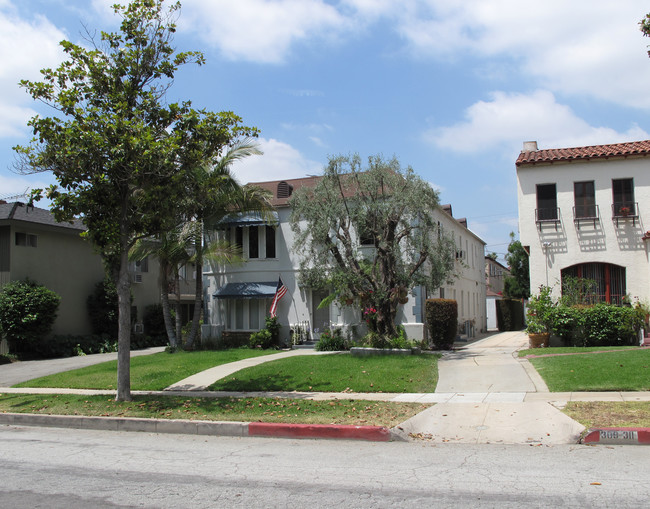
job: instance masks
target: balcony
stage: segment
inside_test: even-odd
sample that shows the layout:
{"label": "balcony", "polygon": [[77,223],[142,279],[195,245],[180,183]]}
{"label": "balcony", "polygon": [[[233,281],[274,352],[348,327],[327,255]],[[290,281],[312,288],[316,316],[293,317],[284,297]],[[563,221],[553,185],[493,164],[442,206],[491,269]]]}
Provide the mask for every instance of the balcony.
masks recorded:
{"label": "balcony", "polygon": [[612,206],[612,220],[616,222],[616,226],[619,227],[619,221],[627,221],[632,220],[633,226],[635,226],[636,222],[639,218],[638,212],[639,212],[638,202],[615,202]]}
{"label": "balcony", "polygon": [[583,222],[593,222],[594,227],[595,229],[600,216],[599,209],[598,205],[592,204],[594,205],[577,205],[573,207],[573,219],[577,229],[580,230],[580,224]]}
{"label": "balcony", "polygon": [[558,224],[560,224],[560,210],[557,206],[552,208],[541,208],[535,209],[535,221],[540,231],[545,224],[553,224],[557,232]]}

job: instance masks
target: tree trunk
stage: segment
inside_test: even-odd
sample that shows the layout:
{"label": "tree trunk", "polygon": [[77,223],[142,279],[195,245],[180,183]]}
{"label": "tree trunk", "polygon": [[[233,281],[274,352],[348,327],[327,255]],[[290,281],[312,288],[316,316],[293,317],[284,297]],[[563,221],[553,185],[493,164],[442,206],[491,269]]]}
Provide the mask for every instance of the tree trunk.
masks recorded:
{"label": "tree trunk", "polygon": [[161,300],[164,323],[170,346],[174,348],[177,346],[177,340],[172,322],[169,299],[169,283],[167,273],[168,265],[161,261],[160,265],[161,295]]}
{"label": "tree trunk", "polygon": [[177,345],[182,347],[182,320],[181,305],[180,282],[180,278],[179,273],[177,268],[175,274],[175,303],[176,321],[175,319],[176,327],[176,335]]}
{"label": "tree trunk", "polygon": [[121,243],[120,264],[116,285],[118,297],[118,354],[117,377],[117,390],[116,401],[131,401],[130,382],[130,344],[131,322],[131,305],[130,282],[128,266],[128,250],[126,238],[123,238]]}
{"label": "tree trunk", "polygon": [[196,257],[195,261],[196,267],[196,277],[195,294],[194,311],[191,330],[186,343],[187,350],[192,349],[199,330],[202,308],[203,289],[202,278],[202,235],[199,235],[195,243]]}

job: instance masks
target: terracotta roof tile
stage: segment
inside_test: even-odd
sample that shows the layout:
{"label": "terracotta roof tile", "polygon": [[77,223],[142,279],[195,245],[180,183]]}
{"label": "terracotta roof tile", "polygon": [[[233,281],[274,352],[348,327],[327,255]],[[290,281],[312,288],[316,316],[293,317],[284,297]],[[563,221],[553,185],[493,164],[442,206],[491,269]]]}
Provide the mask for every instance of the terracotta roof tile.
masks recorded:
{"label": "terracotta roof tile", "polygon": [[530,165],[538,163],[550,163],[564,161],[596,159],[609,158],[624,158],[630,156],[650,156],[650,140],[624,143],[570,148],[547,149],[532,151],[522,151],[519,156],[516,162],[516,166]]}

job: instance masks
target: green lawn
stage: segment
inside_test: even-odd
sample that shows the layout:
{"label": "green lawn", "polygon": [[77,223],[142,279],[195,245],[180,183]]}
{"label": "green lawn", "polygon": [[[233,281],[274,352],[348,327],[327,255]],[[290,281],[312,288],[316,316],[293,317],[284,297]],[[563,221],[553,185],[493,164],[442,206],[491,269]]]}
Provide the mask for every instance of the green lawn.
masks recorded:
{"label": "green lawn", "polygon": [[427,354],[422,355],[355,357],[348,353],[321,356],[304,356],[277,360],[242,370],[212,384],[209,390],[218,391],[303,391],[326,392],[387,392],[391,393],[420,392],[434,392],[438,379],[437,363],[439,356]]}
{"label": "green lawn", "polygon": [[[269,350],[233,349],[221,351],[196,351],[190,352],[178,351],[173,354],[163,352],[156,354],[135,357],[131,359],[131,390],[161,390],[187,377],[215,366],[240,360],[247,358],[276,353],[277,351]],[[14,387],[38,387],[92,389],[116,389],[117,361],[111,361],[83,368],[34,379],[29,381],[18,384]]]}
{"label": "green lawn", "polygon": [[[626,350],[622,349],[614,352],[580,355],[572,355],[532,358],[530,360],[548,386],[551,392],[594,391],[643,391],[650,390],[650,349],[642,349]],[[545,353],[552,349],[543,349]]]}
{"label": "green lawn", "polygon": [[251,422],[255,421],[314,424],[335,424],[395,426],[429,407],[425,404],[382,402],[355,400],[320,401],[261,398],[208,398],[157,396],[135,396],[132,402],[116,402],[113,396],[0,394],[0,412],[45,414],[52,415],[74,415],[206,420]]}
{"label": "green lawn", "polygon": [[637,350],[639,347],[631,346],[609,346],[605,347],[559,347],[537,348],[522,350],[518,352],[518,357],[524,357],[528,355],[534,355],[538,356],[550,354],[584,353],[599,351],[610,351],[633,350]]}

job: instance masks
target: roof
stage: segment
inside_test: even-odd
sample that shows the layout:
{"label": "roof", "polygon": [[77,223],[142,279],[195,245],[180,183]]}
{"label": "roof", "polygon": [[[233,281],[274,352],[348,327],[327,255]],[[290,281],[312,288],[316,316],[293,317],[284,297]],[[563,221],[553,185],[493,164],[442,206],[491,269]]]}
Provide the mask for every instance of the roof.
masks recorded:
{"label": "roof", "polygon": [[539,163],[569,162],[579,160],[622,158],[626,158],[630,156],[639,156],[644,157],[650,155],[650,140],[623,143],[567,148],[562,148],[538,150],[525,150],[521,152],[516,162],[517,166],[533,165]]}
{"label": "roof", "polygon": [[9,203],[0,201],[0,222],[11,221],[16,221],[35,224],[81,231],[86,229],[81,220],[74,220],[72,223],[68,222],[57,222],[51,212],[45,209],[29,206],[21,202],[15,202]]}
{"label": "roof", "polygon": [[[272,197],[270,201],[272,206],[277,207],[284,206],[288,206],[289,198],[293,192],[303,187],[314,188],[322,177],[314,176],[301,178],[248,183],[249,186],[256,186],[269,191],[272,193]],[[285,182],[288,185],[289,193],[278,193],[278,185]],[[279,187],[284,187],[284,185]]]}

